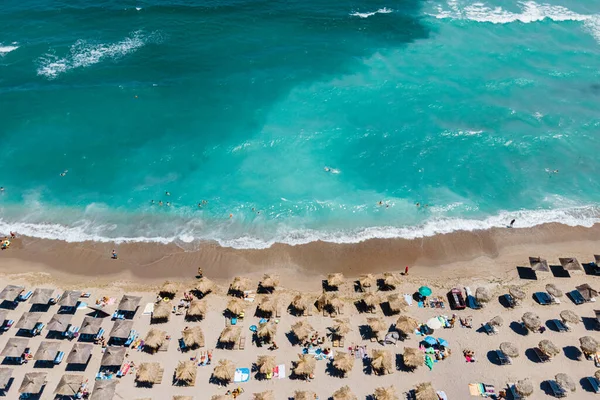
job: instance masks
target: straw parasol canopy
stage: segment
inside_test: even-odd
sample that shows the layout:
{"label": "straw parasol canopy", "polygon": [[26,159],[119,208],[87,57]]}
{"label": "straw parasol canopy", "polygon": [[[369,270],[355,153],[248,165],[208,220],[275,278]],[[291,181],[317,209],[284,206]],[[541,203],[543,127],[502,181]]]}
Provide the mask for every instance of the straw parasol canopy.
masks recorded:
{"label": "straw parasol canopy", "polygon": [[569,258],[559,258],[560,263],[564,270],[568,271],[577,272],[583,272],[584,270],[583,268],[577,259],[572,257],[567,257]]}
{"label": "straw parasol canopy", "polygon": [[49,361],[53,361],[56,357],[59,351],[60,343],[56,342],[47,341],[43,341],[40,345],[34,356],[34,360],[47,362]]}
{"label": "straw parasol canopy", "polygon": [[290,304],[290,306],[294,309],[298,311],[303,311],[307,309],[311,304],[311,298],[307,295],[303,294],[299,294],[295,296]]}
{"label": "straw parasol canopy", "polygon": [[343,306],[343,302],[339,296],[335,294],[328,293],[324,293],[317,299],[316,303],[318,310],[323,311],[321,310],[328,309],[334,311],[338,310]]}
{"label": "straw parasol canopy", "polygon": [[129,335],[133,327],[133,321],[129,320],[116,320],[111,331],[110,332],[109,337],[113,338],[126,339]]}
{"label": "straw parasol canopy", "polygon": [[406,367],[410,369],[415,369],[419,367],[424,365],[424,361],[425,357],[422,351],[416,348],[405,348],[403,355],[403,362]]}
{"label": "straw parasol canopy", "polygon": [[595,378],[599,380],[600,380],[600,370],[597,370],[594,375]]}
{"label": "straw parasol canopy", "polygon": [[497,316],[493,318],[492,318],[489,323],[491,326],[500,327],[502,326],[504,322],[502,317],[501,316]]}
{"label": "straw parasol canopy", "polygon": [[374,396],[376,400],[399,400],[395,387],[392,385],[393,386],[385,387],[379,387],[375,389],[375,391]]}
{"label": "straw parasol canopy", "polygon": [[214,284],[211,280],[205,277],[202,277],[196,282],[195,287],[195,291],[199,293],[202,297],[209,293],[213,290],[215,285]]}
{"label": "straw parasol canopy", "polygon": [[371,318],[367,318],[367,322],[372,332],[376,334],[376,333],[384,331],[388,329],[388,326],[382,318],[374,317],[369,317]]}
{"label": "straw parasol canopy", "polygon": [[172,308],[171,302],[161,301],[155,303],[154,308],[152,314],[152,320],[155,321],[159,320],[168,321],[169,319]]}
{"label": "straw parasol canopy", "polygon": [[439,399],[435,390],[430,382],[425,382],[427,383],[422,383],[418,384],[415,390],[415,396],[416,400],[437,400]]}
{"label": "straw parasol canopy", "polygon": [[236,343],[239,339],[241,335],[241,328],[238,326],[227,326],[222,332],[219,338],[219,342],[224,343]]}
{"label": "straw parasol canopy", "polygon": [[186,311],[186,319],[202,319],[205,317],[207,310],[206,302],[201,300],[194,299],[190,303],[188,308]]}
{"label": "straw parasol canopy", "polygon": [[6,388],[8,385],[10,381],[12,376],[13,370],[12,368],[0,368],[0,388]]}
{"label": "straw parasol canopy", "polygon": [[372,287],[375,283],[375,278],[373,274],[364,274],[359,277],[358,281],[361,288],[368,288]]}
{"label": "straw parasol canopy", "polygon": [[109,380],[97,380],[94,385],[94,389],[90,398],[90,400],[111,400],[115,397],[116,387],[118,381],[114,379]]}
{"label": "straw parasol canopy", "polygon": [[97,334],[101,327],[102,323],[102,319],[86,316],[83,321],[79,332],[81,334],[93,335]]}
{"label": "straw parasol canopy", "polygon": [[295,391],[293,399],[296,400],[312,400],[317,399],[316,395],[314,392],[310,391]]}
{"label": "straw parasol canopy", "polygon": [[396,314],[406,310],[407,306],[407,304],[403,296],[399,294],[393,294],[387,297],[388,301],[389,308],[391,312]]}
{"label": "straw parasol canopy", "polygon": [[522,315],[522,320],[527,329],[533,332],[538,331],[541,326],[542,326],[542,322],[539,316],[536,314],[532,312],[527,312]]}
{"label": "straw parasol canopy", "polygon": [[490,301],[491,301],[492,297],[490,290],[486,287],[478,287],[475,294],[477,301],[481,303],[486,303]]}
{"label": "straw parasol canopy", "polygon": [[316,366],[316,360],[313,355],[307,354],[298,354],[299,360],[295,364],[294,370],[294,374],[298,376],[309,376],[313,374]]}
{"label": "straw parasol canopy", "polygon": [[271,374],[273,370],[276,366],[275,356],[263,355],[262,355],[258,357],[256,364],[258,368],[259,373],[263,375]]}
{"label": "straw parasol canopy", "polygon": [[53,293],[54,293],[54,289],[40,288],[36,288],[33,293],[29,301],[30,304],[40,304],[47,305],[52,297]]}
{"label": "straw parasol canopy", "polygon": [[367,293],[363,296],[362,301],[366,306],[368,309],[373,308],[378,304],[379,304],[380,300],[378,295],[372,292],[368,292],[370,293]]}
{"label": "straw parasol canopy", "polygon": [[278,299],[277,299],[271,295],[272,296],[267,296],[263,297],[257,306],[257,310],[258,310],[265,314],[270,314],[268,315],[275,313],[276,310],[278,305]]}
{"label": "straw parasol canopy", "polygon": [[406,315],[401,315],[397,320],[396,325],[395,325],[397,330],[402,332],[405,334],[412,333],[416,329],[420,326],[419,325],[418,321],[411,317]]}
{"label": "straw parasol canopy", "polygon": [[226,395],[215,395],[211,397],[211,400],[231,400],[231,397]]}
{"label": "straw parasol canopy", "polygon": [[393,370],[392,356],[390,352],[386,350],[373,350],[372,355],[371,365],[373,369],[377,375],[383,375],[390,374]]}
{"label": "straw parasol canopy", "polygon": [[534,390],[533,384],[529,378],[525,378],[527,379],[520,380],[516,382],[515,387],[516,391],[521,395],[525,397],[526,397],[532,394]]}
{"label": "straw parasol canopy", "polygon": [[510,342],[502,342],[499,347],[502,352],[507,356],[515,358],[519,356],[519,351],[517,347],[513,344]]}
{"label": "straw parasol canopy", "polygon": [[162,297],[166,297],[171,299],[174,298],[177,293],[178,289],[178,287],[175,283],[167,281],[166,281],[160,289],[158,294]]}
{"label": "straw parasol canopy", "polygon": [[204,347],[205,343],[205,340],[203,332],[200,326],[193,326],[183,330],[182,333],[182,338],[185,345],[186,346],[193,349],[199,347]]}
{"label": "straw parasol canopy", "polygon": [[121,366],[125,357],[125,355],[128,349],[125,347],[108,346],[106,349],[102,357],[101,366]]}
{"label": "straw parasol canopy", "polygon": [[568,391],[575,392],[576,390],[576,384],[572,378],[568,375],[564,373],[560,373],[555,376],[555,379],[559,386],[565,390],[570,390]]}
{"label": "straw parasol canopy", "polygon": [[233,381],[235,373],[235,365],[231,361],[227,360],[221,359],[215,367],[213,371],[213,377],[223,382],[229,382]]}
{"label": "straw parasol canopy", "polygon": [[197,369],[196,362],[188,360],[186,361],[180,361],[175,371],[175,379],[180,382],[188,386],[194,386],[196,381]]}
{"label": "straw parasol canopy", "polygon": [[344,386],[335,392],[334,391],[333,396],[332,395],[333,400],[358,400],[358,398],[352,392],[348,386]]}
{"label": "straw parasol canopy", "polygon": [[277,326],[275,322],[271,320],[264,322],[259,324],[257,332],[257,336],[262,339],[268,342],[271,342],[275,336],[277,331]]}
{"label": "straw parasol canopy", "polygon": [[250,289],[251,287],[251,282],[249,278],[236,276],[233,280],[230,286],[230,292],[234,293],[235,294],[241,294],[245,291]]}
{"label": "straw parasol canopy", "polygon": [[334,321],[335,323],[331,329],[332,334],[339,337],[344,337],[351,331],[351,327],[349,319],[345,318],[343,319],[335,319]]}
{"label": "straw parasol canopy", "polygon": [[394,288],[401,283],[400,275],[389,272],[387,272],[383,274],[383,282],[386,287]]}
{"label": "straw parasol canopy", "polygon": [[148,384],[159,384],[162,380],[163,370],[158,362],[144,362],[146,363],[141,363],[136,373],[136,382]]}
{"label": "straw parasol canopy", "polygon": [[309,324],[307,320],[304,319],[297,322],[293,325],[292,324],[291,330],[299,341],[305,341],[314,330],[312,326]]}
{"label": "straw parasol canopy", "polygon": [[93,345],[91,344],[76,343],[73,347],[66,360],[68,364],[87,364],[91,357],[93,349]]}
{"label": "straw parasol canopy", "polygon": [[599,345],[597,341],[593,338],[590,336],[584,336],[579,339],[580,343],[581,350],[586,354],[595,354],[599,349]]}
{"label": "straw parasol canopy", "polygon": [[47,330],[57,332],[65,332],[70,324],[73,315],[69,314],[54,314],[51,319],[47,325]]}
{"label": "straw parasol canopy", "polygon": [[142,297],[125,294],[122,298],[117,308],[118,310],[128,312],[135,312],[137,309],[141,301]]}
{"label": "straw parasol canopy", "polygon": [[509,289],[509,292],[512,297],[517,300],[522,300],[526,298],[526,293],[521,289],[515,286],[511,286]]}
{"label": "straw parasol canopy", "polygon": [[177,395],[175,396],[173,396],[172,400],[194,400],[193,396]]}
{"label": "straw parasol canopy", "polygon": [[327,285],[331,287],[337,288],[338,287],[344,283],[344,277],[342,273],[336,273],[332,274],[329,274],[327,278]]}
{"label": "straw parasol canopy", "polygon": [[17,329],[32,330],[36,325],[39,321],[41,317],[41,313],[25,312],[21,317],[15,326]]}
{"label": "straw parasol canopy", "polygon": [[233,298],[228,302],[227,306],[227,310],[233,314],[238,316],[243,314],[245,310],[246,304],[246,303],[243,299],[237,298]]}
{"label": "straw parasol canopy", "polygon": [[545,339],[541,341],[540,341],[538,345],[539,349],[545,354],[549,357],[551,358],[559,354],[560,350],[552,341]]}
{"label": "straw parasol canopy", "polygon": [[26,348],[29,344],[29,340],[20,338],[9,338],[4,348],[0,354],[1,357],[18,357],[22,355]]}
{"label": "straw parasol canopy", "polygon": [[335,353],[332,363],[333,367],[339,371],[345,374],[350,371],[351,371],[354,365],[354,356],[346,352],[339,351]]}
{"label": "straw parasol canopy", "polygon": [[550,269],[547,260],[543,259],[539,257],[529,257],[530,266],[533,271],[548,272],[550,272]]}
{"label": "straw parasol canopy", "polygon": [[16,299],[24,289],[24,286],[8,285],[0,292],[0,299],[3,300],[7,300],[12,301]]}
{"label": "straw parasol canopy", "polygon": [[62,376],[62,377],[54,392],[54,394],[61,396],[73,396],[77,394],[82,385],[86,380],[83,375],[66,374]]}
{"label": "straw parasol canopy", "polygon": [[165,342],[166,338],[166,332],[155,328],[152,328],[147,334],[144,341],[144,346],[154,350],[156,350],[162,346]]}
{"label": "straw parasol canopy", "polygon": [[259,284],[260,287],[264,289],[270,290],[274,290],[279,284],[279,278],[277,275],[265,274],[262,279],[262,280]]}
{"label": "straw parasol canopy", "polygon": [[272,390],[268,390],[260,393],[254,393],[253,395],[253,399],[256,400],[275,400],[274,394]]}
{"label": "straw parasol canopy", "polygon": [[563,321],[567,323],[569,323],[578,324],[581,320],[579,316],[577,314],[570,310],[564,310],[560,312],[560,316]]}
{"label": "straw parasol canopy", "polygon": [[40,393],[45,384],[47,383],[46,380],[47,373],[43,372],[30,372],[24,375],[23,380],[19,389],[19,393],[23,393],[34,394]]}
{"label": "straw parasol canopy", "polygon": [[550,283],[545,286],[546,291],[552,296],[555,297],[561,297],[563,296],[563,292],[559,289],[554,284]]}

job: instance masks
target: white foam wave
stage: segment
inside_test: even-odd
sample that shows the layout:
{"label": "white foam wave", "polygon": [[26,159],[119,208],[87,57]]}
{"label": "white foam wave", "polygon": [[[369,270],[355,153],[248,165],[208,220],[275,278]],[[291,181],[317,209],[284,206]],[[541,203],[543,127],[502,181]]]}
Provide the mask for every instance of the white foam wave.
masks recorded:
{"label": "white foam wave", "polygon": [[132,35],[118,42],[109,44],[92,44],[85,40],[79,40],[74,44],[70,48],[69,54],[64,57],[59,57],[53,53],[48,53],[38,59],[38,64],[37,74],[46,78],[53,79],[61,74],[73,69],[80,68],[84,68],[98,63],[105,59],[111,59],[115,60],[137,50],[146,44],[149,37],[142,36],[141,32],[134,32]]}
{"label": "white foam wave", "polygon": [[386,7],[376,10],[378,11],[364,13],[358,12],[351,13],[350,16],[353,16],[363,18],[367,18],[374,15],[379,14],[386,14],[391,13],[394,11],[393,10]]}
{"label": "white foam wave", "polygon": [[0,218],[0,232],[5,233],[15,231],[22,235],[46,239],[56,239],[68,242],[80,242],[89,241],[122,243],[127,242],[166,243],[189,243],[199,240],[212,240],[218,242],[221,246],[242,249],[262,249],[270,247],[277,242],[292,245],[299,245],[317,241],[337,243],[356,243],[371,239],[391,239],[395,238],[414,239],[461,231],[472,231],[506,227],[509,220],[516,219],[515,228],[526,228],[548,223],[559,223],[570,226],[590,227],[600,222],[600,209],[596,206],[586,206],[544,210],[525,210],[513,212],[503,212],[482,220],[444,217],[431,218],[421,225],[404,227],[380,226],[349,230],[290,229],[281,225],[270,239],[247,235],[236,237],[225,237],[225,231],[220,228],[215,232],[194,229],[205,225],[195,224],[169,236],[111,236],[119,227],[114,224],[101,225],[90,221],[81,221],[71,226],[22,222],[11,223]]}
{"label": "white foam wave", "polygon": [[596,40],[600,42],[600,15],[593,15],[581,14],[574,12],[563,6],[546,4],[544,3],[540,4],[533,1],[519,2],[520,12],[514,12],[506,10],[501,7],[491,7],[479,2],[468,5],[462,8],[459,7],[456,1],[449,1],[448,4],[449,9],[441,6],[437,6],[437,13],[431,15],[439,19],[459,19],[497,24],[504,24],[516,22],[527,23],[539,22],[547,19],[558,22],[569,21],[576,21],[583,22],[586,28]]}
{"label": "white foam wave", "polygon": [[4,56],[9,53],[19,48],[19,46],[13,46],[15,45],[9,46],[5,46],[1,44],[0,45],[0,56]]}

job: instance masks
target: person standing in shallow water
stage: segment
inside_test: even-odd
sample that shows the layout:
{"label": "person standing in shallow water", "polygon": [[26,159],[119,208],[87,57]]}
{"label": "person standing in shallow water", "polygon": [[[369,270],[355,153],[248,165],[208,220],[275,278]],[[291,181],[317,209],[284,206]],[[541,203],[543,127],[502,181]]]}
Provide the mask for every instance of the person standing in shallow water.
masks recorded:
{"label": "person standing in shallow water", "polygon": [[118,256],[115,249],[112,250],[111,258],[116,260],[118,257]]}
{"label": "person standing in shallow water", "polygon": [[516,220],[514,219],[512,219],[509,225],[509,228],[513,228],[513,226]]}

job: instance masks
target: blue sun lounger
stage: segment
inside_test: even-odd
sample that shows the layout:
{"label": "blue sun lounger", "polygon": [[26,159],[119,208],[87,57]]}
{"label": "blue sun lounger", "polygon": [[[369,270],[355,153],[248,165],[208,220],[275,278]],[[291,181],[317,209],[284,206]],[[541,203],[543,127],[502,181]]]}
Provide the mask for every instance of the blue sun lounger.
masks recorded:
{"label": "blue sun lounger", "polygon": [[537,292],[535,293],[534,294],[534,299],[541,305],[548,305],[552,304],[552,299],[548,293],[544,292]]}
{"label": "blue sun lounger", "polygon": [[587,377],[586,379],[590,384],[594,393],[600,393],[600,381],[594,377]]}
{"label": "blue sun lounger", "polygon": [[557,319],[554,319],[550,321],[555,325],[556,329],[560,332],[568,332],[569,330],[569,329],[561,320]]}
{"label": "blue sun lounger", "polygon": [[578,290],[574,290],[570,292],[568,292],[568,295],[575,305],[580,305],[586,302],[584,298]]}
{"label": "blue sun lounger", "polygon": [[517,392],[515,387],[514,384],[509,384],[508,387],[508,391],[511,395],[513,400],[522,400],[522,396]]}
{"label": "blue sun lounger", "polygon": [[516,305],[516,303],[513,297],[509,294],[505,294],[502,296],[506,304],[506,306],[510,308],[514,308]]}
{"label": "blue sun lounger", "polygon": [[552,396],[559,398],[562,398],[567,396],[567,394],[565,390],[555,381],[553,380],[548,381],[548,382]]}
{"label": "blue sun lounger", "polygon": [[471,295],[468,295],[466,301],[467,306],[472,309],[477,310],[482,308],[481,304],[478,302],[477,301],[475,297]]}
{"label": "blue sun lounger", "polygon": [[509,365],[512,363],[510,358],[503,353],[502,351],[498,350],[495,351],[497,357],[500,364],[501,365]]}

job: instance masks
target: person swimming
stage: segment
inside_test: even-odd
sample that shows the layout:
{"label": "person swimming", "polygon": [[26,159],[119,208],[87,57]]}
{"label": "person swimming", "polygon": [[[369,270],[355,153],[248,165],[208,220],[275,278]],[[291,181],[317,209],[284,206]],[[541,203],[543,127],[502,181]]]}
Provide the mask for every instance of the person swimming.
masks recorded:
{"label": "person swimming", "polygon": [[166,196],[170,196],[170,192],[168,191],[166,191],[165,194]]}
{"label": "person swimming", "polygon": [[66,176],[66,175],[68,172],[68,170],[64,170],[60,175],[62,177]]}
{"label": "person swimming", "polygon": [[170,206],[169,207],[172,205],[170,204],[172,203],[168,202],[167,201],[166,206]]}
{"label": "person swimming", "polygon": [[163,206],[163,201],[161,201],[163,200],[159,201],[158,205],[159,203],[159,206]]}

